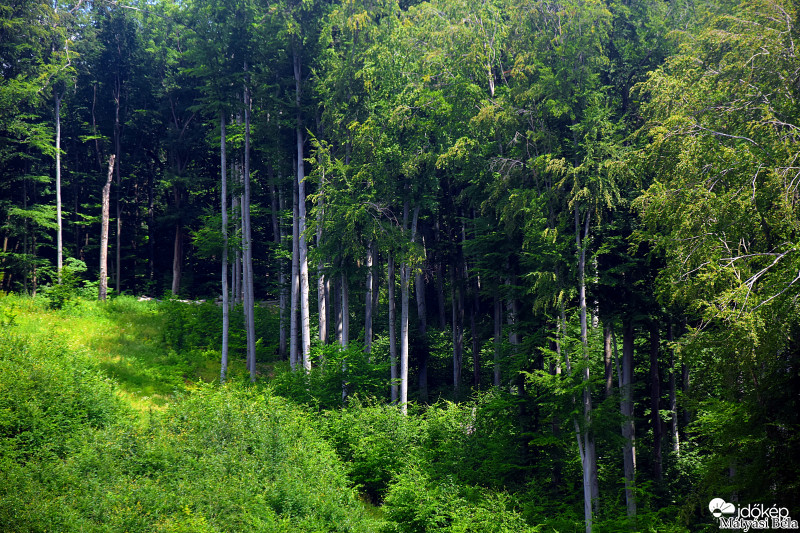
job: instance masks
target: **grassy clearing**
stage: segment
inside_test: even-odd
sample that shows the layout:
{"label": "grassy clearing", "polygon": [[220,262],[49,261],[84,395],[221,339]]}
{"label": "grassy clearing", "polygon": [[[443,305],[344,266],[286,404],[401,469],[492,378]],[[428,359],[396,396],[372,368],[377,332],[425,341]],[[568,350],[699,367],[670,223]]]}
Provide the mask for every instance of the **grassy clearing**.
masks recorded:
{"label": "grassy clearing", "polygon": [[[137,411],[161,410],[179,393],[192,389],[199,381],[210,382],[219,378],[219,351],[211,349],[190,350],[179,353],[166,342],[164,332],[171,317],[163,312],[162,305],[154,301],[141,302],[132,297],[120,296],[104,303],[90,300],[77,300],[67,308],[56,310],[48,309],[46,300],[7,295],[0,299],[0,305],[5,321],[13,321],[20,332],[35,338],[49,338],[61,343],[72,351],[83,354],[93,361],[112,379],[118,384],[117,394]],[[234,358],[231,362],[230,374],[233,380],[245,373],[244,365]]]}

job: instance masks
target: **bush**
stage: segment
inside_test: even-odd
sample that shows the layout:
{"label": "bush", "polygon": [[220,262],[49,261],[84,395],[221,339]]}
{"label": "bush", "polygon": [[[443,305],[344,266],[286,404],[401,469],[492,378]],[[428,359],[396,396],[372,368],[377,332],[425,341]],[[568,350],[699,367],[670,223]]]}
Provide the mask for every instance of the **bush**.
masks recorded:
{"label": "bush", "polygon": [[0,454],[24,462],[32,458],[50,455],[65,457],[72,447],[72,440],[88,429],[106,426],[123,413],[122,404],[114,394],[111,382],[86,358],[71,352],[51,339],[36,339],[21,334],[13,328],[0,328]]}
{"label": "bush", "polygon": [[344,348],[334,344],[316,346],[312,347],[312,370],[306,374],[301,368],[294,372],[287,372],[277,375],[272,384],[276,392],[297,402],[312,406],[316,409],[339,409],[351,396],[370,397],[382,397],[388,388],[389,369],[385,363],[375,363],[368,361],[362,347],[354,342]]}
{"label": "bush", "polygon": [[304,532],[370,532],[380,530],[381,524],[367,517],[332,449],[315,433],[308,418],[298,409],[275,395],[230,385],[223,388],[202,387],[162,413],[152,412],[138,423],[124,422],[100,428],[83,427],[80,445],[62,459],[46,455],[23,466],[8,456],[0,456],[0,531],[58,531],[196,532],[227,531]]}
{"label": "bush", "polygon": [[356,398],[351,401],[346,409],[326,411],[320,418],[322,433],[333,446],[347,467],[350,480],[375,504],[383,500],[391,482],[407,465],[408,460],[417,451],[419,432],[419,418],[404,416],[396,406],[382,405],[376,402],[364,405]]}
{"label": "bush", "polygon": [[510,503],[510,497],[506,494],[460,484],[452,478],[446,478],[434,483],[421,469],[411,468],[402,474],[392,486],[386,498],[384,508],[389,524],[384,528],[385,532],[420,533],[430,532],[477,533],[524,533],[537,531],[526,523]]}

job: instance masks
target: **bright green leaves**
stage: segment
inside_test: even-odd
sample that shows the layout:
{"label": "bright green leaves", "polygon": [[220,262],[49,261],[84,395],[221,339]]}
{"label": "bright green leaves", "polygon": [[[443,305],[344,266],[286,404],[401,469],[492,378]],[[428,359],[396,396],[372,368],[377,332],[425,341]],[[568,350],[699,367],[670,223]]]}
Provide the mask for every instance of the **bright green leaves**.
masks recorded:
{"label": "bright green leaves", "polygon": [[669,279],[680,281],[680,292],[687,301],[702,301],[708,319],[718,316],[733,320],[779,297],[792,295],[800,259],[797,243],[798,230],[796,173],[793,169],[800,150],[793,133],[797,129],[793,99],[796,89],[789,80],[796,74],[796,63],[791,57],[792,16],[790,8],[778,2],[752,2],[742,7],[739,14],[721,17],[695,41],[684,45],[683,52],[650,77],[641,88],[652,98],[645,108],[652,122],[649,131],[653,143],[646,153],[648,169],[658,169],[659,181],[639,203],[652,230],[659,228],[659,242],[671,256]]}

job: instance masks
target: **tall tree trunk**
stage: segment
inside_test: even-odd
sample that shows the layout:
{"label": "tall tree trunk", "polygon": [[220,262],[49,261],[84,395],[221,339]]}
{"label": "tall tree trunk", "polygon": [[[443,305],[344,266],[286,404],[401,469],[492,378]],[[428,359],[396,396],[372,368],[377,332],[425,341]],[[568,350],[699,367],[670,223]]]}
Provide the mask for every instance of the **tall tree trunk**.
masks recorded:
{"label": "tall tree trunk", "polygon": [[680,453],[680,439],[678,425],[678,416],[676,386],[676,375],[675,350],[672,345],[673,339],[673,326],[670,322],[668,330],[668,335],[667,339],[670,344],[670,364],[669,387],[669,400],[671,416],[670,426],[671,436],[672,450],[676,455]]}
{"label": "tall tree trunk", "polygon": [[[411,271],[410,265],[405,261],[401,267],[401,328],[400,351],[400,403],[403,414],[407,414],[408,390],[408,370],[409,348],[409,290]],[[413,219],[411,225],[411,244],[415,242],[419,209],[418,206],[414,208]],[[403,227],[405,232],[407,228],[409,209],[409,202],[407,199],[404,204],[404,218]]]}
{"label": "tall tree trunk", "polygon": [[604,323],[604,360],[605,382],[605,397],[608,398],[611,396],[613,389],[613,379],[612,356],[612,329],[610,323]]}
{"label": "tall tree trunk", "polygon": [[623,448],[623,460],[627,514],[630,518],[634,518],[637,512],[635,492],[636,459],[635,450],[635,435],[633,393],[634,357],[634,327],[631,319],[626,317],[623,327],[623,350],[621,367],[618,372],[619,376],[620,396],[620,409],[623,419],[622,426]]}
{"label": "tall tree trunk", "polygon": [[337,343],[342,344],[342,327],[343,323],[342,318],[343,317],[341,301],[341,284],[342,276],[336,275],[333,284],[333,305],[335,329],[335,337]]}
{"label": "tall tree trunk", "polygon": [[[443,264],[442,258],[438,252],[435,256],[435,267],[436,289],[438,311],[439,323],[439,328],[443,331],[447,328],[446,319],[446,307],[444,289],[444,278],[446,275],[445,267]],[[434,238],[435,242],[442,242],[441,236],[440,225],[438,219],[434,225]]]}
{"label": "tall tree trunk", "polygon": [[373,333],[373,288],[375,243],[371,240],[367,248],[366,264],[367,272],[366,279],[365,302],[365,338],[364,343],[365,349],[365,353],[369,356],[371,349]]}
{"label": "tall tree trunk", "polygon": [[444,279],[446,275],[446,268],[441,261],[440,257],[436,269],[436,288],[439,323],[439,328],[443,331],[447,328],[446,311],[446,305],[444,287]]}
{"label": "tall tree trunk", "polygon": [[149,285],[149,291],[154,291],[155,283],[155,198],[154,171],[151,170],[148,176],[148,244],[149,271],[148,275]]}
{"label": "tall tree trunk", "polygon": [[[319,339],[322,344],[326,344],[328,340],[328,283],[324,271],[324,261],[320,257],[317,267],[317,276],[318,274],[317,288],[319,333]],[[320,178],[320,193],[318,197],[317,223],[316,234],[316,243],[317,249],[321,249],[322,243],[322,229],[324,217],[324,201],[321,193],[324,189],[325,185],[325,174],[323,169]]]}
{"label": "tall tree trunk", "polygon": [[292,254],[291,291],[290,322],[290,367],[295,370],[299,359],[298,354],[298,320],[299,294],[299,227],[297,182],[293,179],[293,215],[292,219],[293,223]]}
{"label": "tall tree trunk", "polygon": [[460,391],[461,376],[463,361],[463,295],[460,272],[460,261],[457,260],[451,269],[451,297],[452,319],[453,364],[453,385],[455,394],[457,398]]}
{"label": "tall tree trunk", "polygon": [[221,167],[221,214],[222,220],[221,225],[223,244],[221,274],[222,294],[222,337],[221,360],[220,382],[224,383],[227,377],[228,361],[229,337],[230,310],[229,305],[228,272],[228,228],[226,158],[226,125],[224,113],[220,111],[220,153]]}
{"label": "tall tree trunk", "polygon": [[55,98],[56,146],[55,154],[56,160],[56,206],[57,228],[57,267],[58,283],[62,284],[63,254],[63,238],[62,215],[61,178],[61,123],[60,118],[61,96],[55,93],[54,100]]}
{"label": "tall tree trunk", "polygon": [[418,327],[421,345],[420,350],[419,387],[419,393],[420,401],[424,402],[428,402],[428,364],[429,352],[427,336],[427,310],[425,292],[425,281],[421,272],[417,272],[415,281],[418,321]]}
{"label": "tall tree trunk", "polygon": [[[243,271],[242,264],[242,252],[239,246],[234,254],[234,263],[232,266],[232,276],[233,286],[232,290],[233,300],[232,304],[234,307],[242,303],[242,297],[243,293],[242,286]],[[233,220],[241,221],[241,207],[242,203],[241,194],[237,195],[232,191],[231,199],[232,213]],[[231,163],[231,180],[235,179],[241,188],[241,173],[239,163],[234,159]],[[241,242],[241,224],[237,224],[237,234]],[[241,123],[237,117],[237,124]]]}
{"label": "tall tree trunk", "polygon": [[[182,270],[182,250],[183,246],[182,237],[183,234],[180,219],[178,219],[175,224],[175,230],[173,242],[173,260],[172,264],[173,270],[171,293],[174,295],[178,295],[180,290]],[[176,186],[174,189],[174,197],[177,205],[179,206],[180,198],[180,194]]]}
{"label": "tall tree trunk", "polygon": [[583,453],[582,460],[584,483],[584,498],[585,524],[587,533],[592,531],[592,508],[599,508],[599,485],[597,477],[597,465],[595,445],[592,429],[592,410],[591,393],[589,387],[590,378],[588,360],[588,331],[585,274],[585,260],[586,254],[585,243],[588,233],[591,214],[587,213],[584,226],[583,237],[581,239],[580,216],[577,204],[574,209],[576,247],[578,256],[578,266],[579,298],[581,338],[585,363],[582,375],[584,384],[582,401],[584,424],[582,429],[583,445]]}
{"label": "tall tree trunk", "polygon": [[478,293],[478,286],[473,287],[474,295],[473,305],[471,306],[470,321],[472,348],[473,370],[473,385],[476,389],[480,387],[480,341],[478,337],[477,324],[477,316],[480,311],[480,305]]}
{"label": "tall tree trunk", "polygon": [[660,397],[661,393],[659,365],[658,361],[660,340],[660,334],[658,323],[654,321],[651,326],[650,335],[651,344],[650,355],[651,402],[651,418],[653,433],[653,446],[654,474],[657,480],[663,479],[662,456],[662,425],[660,415]]}
{"label": "tall tree trunk", "polygon": [[110,200],[110,189],[113,178],[114,167],[115,163],[115,156],[113,153],[109,159],[107,179],[102,191],[101,237],[100,248],[100,273],[98,299],[105,302],[107,296],[107,267],[108,245],[109,222]]}
{"label": "tall tree trunk", "polygon": [[[251,201],[250,166],[250,108],[251,104],[249,88],[245,85],[244,93],[245,138],[244,155],[244,173],[243,177],[244,185],[243,219],[244,223],[243,246],[245,282],[245,311],[247,315],[247,359],[249,361],[250,379],[253,383],[256,378],[256,345],[254,315],[254,283],[250,205]],[[246,61],[243,69],[247,73],[248,67]]]}
{"label": "tall tree trunk", "polygon": [[[287,286],[285,268],[287,263],[282,257],[279,261],[280,308],[279,313],[279,354],[282,359],[287,358],[287,308],[289,296],[289,287]],[[280,188],[277,188],[278,204],[281,214],[278,218],[279,245],[283,246],[284,237],[283,232],[282,214],[285,209],[285,203],[284,196]]]}
{"label": "tall tree trunk", "polygon": [[306,225],[305,185],[302,124],[301,115],[301,68],[299,44],[295,38],[293,49],[293,59],[295,84],[296,114],[297,172],[298,190],[299,246],[300,305],[301,319],[302,348],[303,366],[307,372],[311,370],[310,348],[309,282],[307,253],[308,249],[305,233]]}
{"label": "tall tree trunk", "polygon": [[393,254],[390,253],[388,259],[387,273],[388,283],[388,317],[389,339],[390,365],[391,389],[391,400],[393,404],[397,404],[399,395],[398,380],[397,353],[396,324],[395,289],[395,263]]}
{"label": "tall tree trunk", "polygon": [[116,161],[115,171],[116,177],[116,230],[115,234],[116,242],[116,265],[115,288],[120,295],[122,270],[121,265],[121,231],[122,227],[121,204],[120,198],[121,194],[121,133],[122,125],[120,119],[120,111],[122,84],[122,80],[117,76],[115,80],[115,114],[114,141]]}
{"label": "tall tree trunk", "polygon": [[495,291],[494,302],[494,366],[493,385],[497,388],[501,388],[501,364],[502,342],[502,302],[498,293]]}
{"label": "tall tree trunk", "polygon": [[347,275],[345,270],[342,270],[341,275],[341,346],[346,347],[349,343],[350,322],[349,309],[349,284]]}

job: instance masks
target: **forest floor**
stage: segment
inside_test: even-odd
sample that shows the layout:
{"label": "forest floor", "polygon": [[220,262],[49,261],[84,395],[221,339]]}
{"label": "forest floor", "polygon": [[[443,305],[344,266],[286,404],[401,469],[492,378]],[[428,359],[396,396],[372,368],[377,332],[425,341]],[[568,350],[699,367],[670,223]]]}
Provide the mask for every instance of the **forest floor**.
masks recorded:
{"label": "forest floor", "polygon": [[[89,354],[106,374],[118,384],[118,395],[137,411],[163,410],[176,394],[190,390],[200,381],[209,382],[219,378],[219,363],[217,354],[199,352],[178,354],[164,346],[164,329],[168,318],[158,311],[158,301],[133,303],[125,298],[119,298],[104,307],[90,301],[79,301],[69,310],[47,310],[35,305],[33,300],[20,300],[15,309],[15,320],[20,329],[36,337],[57,339],[71,349]],[[234,360],[231,364],[231,374],[244,373],[244,367]]]}

